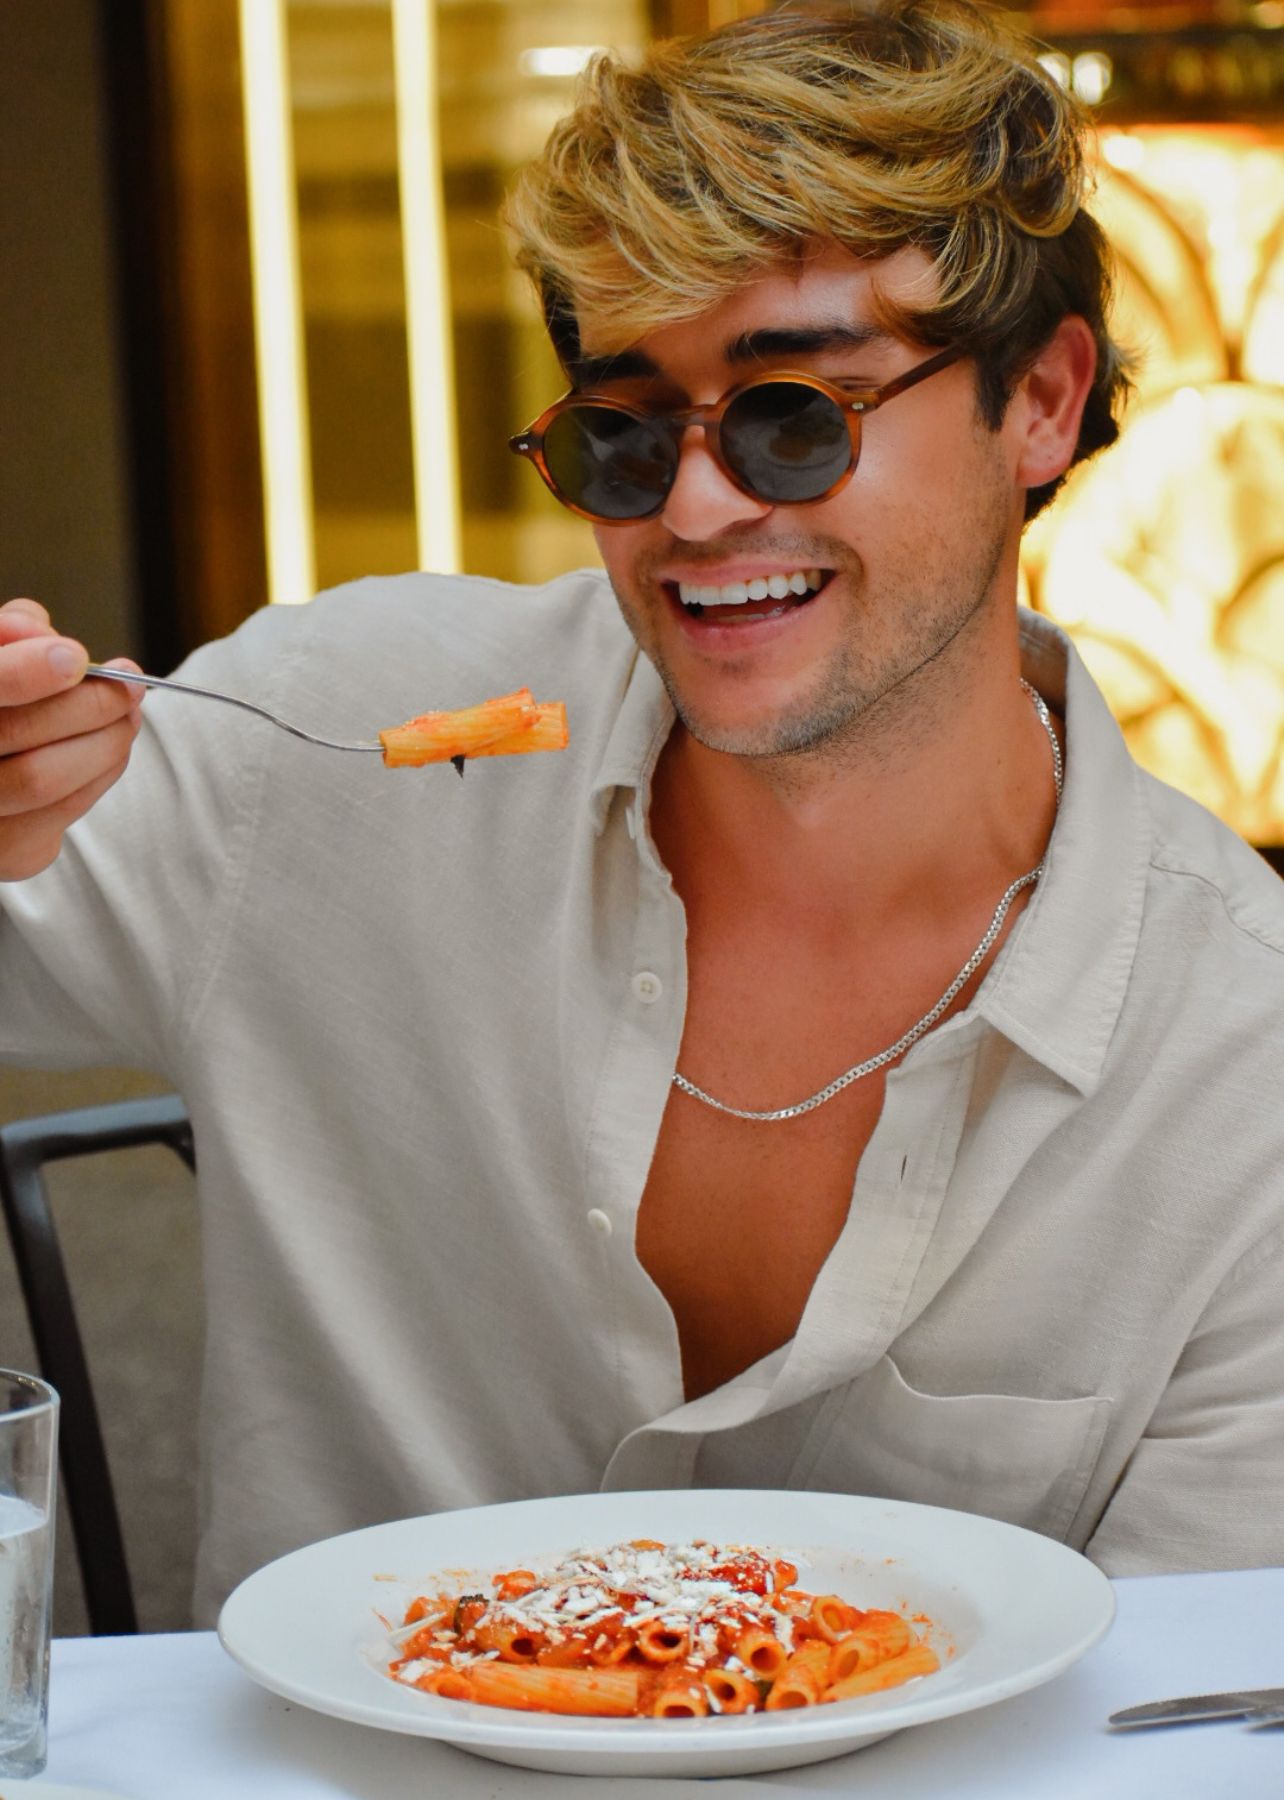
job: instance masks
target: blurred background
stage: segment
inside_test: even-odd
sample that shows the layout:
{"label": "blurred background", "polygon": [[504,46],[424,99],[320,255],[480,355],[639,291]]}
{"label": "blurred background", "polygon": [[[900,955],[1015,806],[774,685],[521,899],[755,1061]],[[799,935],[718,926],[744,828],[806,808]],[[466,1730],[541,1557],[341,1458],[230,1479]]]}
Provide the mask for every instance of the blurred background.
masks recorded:
{"label": "blurred background", "polygon": [[[0,593],[36,593],[99,654],[128,650],[159,672],[266,601],[291,604],[348,577],[430,566],[532,581],[596,560],[591,537],[508,452],[505,441],[561,390],[530,293],[509,265],[495,214],[505,185],[570,102],[577,70],[599,44],[624,50],[759,9],[752,0],[86,0],[9,0],[0,10],[0,188],[7,222],[0,319],[0,388],[5,400]],[[1019,13],[1052,72],[1091,106],[1098,123],[1095,205],[1119,257],[1118,331],[1141,354],[1139,386],[1122,444],[1077,476],[1025,545],[1026,600],[1068,625],[1106,689],[1138,757],[1264,847],[1284,838],[1284,0],[1048,0]]]}
{"label": "blurred background", "polygon": [[[0,595],[35,594],[99,656],[128,652],[159,673],[264,603],[292,604],[349,577],[425,566],[533,582],[597,560],[589,529],[559,507],[505,445],[561,388],[530,292],[509,267],[495,215],[505,185],[571,100],[576,72],[596,46],[625,50],[764,9],[747,0],[5,0],[0,7],[0,405]],[[1284,868],[1284,0],[1051,0],[1015,10],[1054,75],[1086,101],[1097,121],[1094,206],[1118,253],[1118,332],[1141,356],[1137,391],[1120,444],[1077,473],[1025,540],[1023,598],[1071,630],[1144,765],[1195,796]],[[58,1204],[88,1289],[90,1351],[109,1386],[105,1401],[146,1628],[183,1624],[193,1508],[190,1441],[172,1429],[173,1395],[191,1382],[201,1332],[194,1221],[187,1188],[157,1150],[74,1179]],[[128,1070],[53,1076],[0,1072],[0,1119],[154,1086]],[[31,1365],[7,1265],[0,1269],[0,1360]],[[77,1629],[74,1578],[62,1557],[60,1629]]]}

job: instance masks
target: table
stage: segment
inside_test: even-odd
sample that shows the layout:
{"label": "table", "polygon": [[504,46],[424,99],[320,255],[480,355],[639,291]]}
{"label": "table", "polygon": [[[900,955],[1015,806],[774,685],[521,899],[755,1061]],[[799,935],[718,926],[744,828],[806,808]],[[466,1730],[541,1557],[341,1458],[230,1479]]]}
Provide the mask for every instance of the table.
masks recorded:
{"label": "table", "polygon": [[54,1646],[48,1781],[104,1787],[133,1800],[388,1800],[431,1795],[449,1800],[564,1800],[569,1793],[605,1800],[800,1800],[823,1794],[855,1794],[866,1800],[1177,1800],[1267,1800],[1284,1795],[1284,1729],[1248,1729],[1237,1721],[1117,1734],[1104,1726],[1107,1713],[1145,1700],[1216,1690],[1284,1685],[1284,1569],[1119,1580],[1117,1621],[1106,1641],[1074,1668],[1038,1690],[966,1716],[914,1728],[840,1760],[748,1779],[620,1781],[527,1773],[480,1760],[446,1746],[329,1719],[265,1693],[232,1664],[212,1633],[60,1641]]}

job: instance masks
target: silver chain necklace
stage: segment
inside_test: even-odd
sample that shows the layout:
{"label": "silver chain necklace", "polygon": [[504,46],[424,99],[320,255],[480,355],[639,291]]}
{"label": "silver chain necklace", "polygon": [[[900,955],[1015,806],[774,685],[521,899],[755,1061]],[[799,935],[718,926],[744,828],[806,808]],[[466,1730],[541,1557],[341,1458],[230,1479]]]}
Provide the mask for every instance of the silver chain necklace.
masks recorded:
{"label": "silver chain necklace", "polygon": [[[735,1108],[716,1099],[675,1071],[671,1081],[681,1092],[726,1115],[755,1122],[776,1122],[791,1119],[814,1110],[856,1081],[891,1062],[918,1040],[941,1016],[985,958],[997,938],[1013,900],[1023,890],[1037,881],[1043,873],[1046,859],[1010,885],[1001,898],[985,934],[961,970],[934,1006],[894,1043],[876,1055],[852,1067],[810,1097],[794,1105],[775,1110],[757,1111]],[[1030,698],[1051,744],[1056,801],[1059,809],[1063,782],[1063,765],[1060,747],[1045,701],[1024,678],[1020,683]]]}

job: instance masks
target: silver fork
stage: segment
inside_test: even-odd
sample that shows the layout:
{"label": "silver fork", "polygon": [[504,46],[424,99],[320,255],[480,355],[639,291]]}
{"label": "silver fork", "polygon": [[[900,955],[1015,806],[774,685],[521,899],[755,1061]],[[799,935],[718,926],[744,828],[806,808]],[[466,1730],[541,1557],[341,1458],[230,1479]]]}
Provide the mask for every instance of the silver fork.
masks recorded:
{"label": "silver fork", "polygon": [[280,718],[261,706],[220,692],[166,678],[90,664],[85,673],[90,676],[168,690],[224,702],[267,720],[293,736],[314,744],[338,750],[383,753],[384,745],[378,741],[340,742],[316,735]]}

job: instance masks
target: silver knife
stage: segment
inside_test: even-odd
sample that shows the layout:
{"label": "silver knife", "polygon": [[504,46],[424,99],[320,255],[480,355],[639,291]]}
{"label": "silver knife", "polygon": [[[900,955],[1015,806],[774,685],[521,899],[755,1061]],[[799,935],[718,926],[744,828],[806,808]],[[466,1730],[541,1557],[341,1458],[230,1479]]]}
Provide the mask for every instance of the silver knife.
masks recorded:
{"label": "silver knife", "polygon": [[1280,1703],[1268,1703],[1247,1718],[1247,1725],[1252,1729],[1284,1726],[1284,1702]]}
{"label": "silver knife", "polygon": [[1171,1699],[1132,1707],[1110,1714],[1108,1724],[1118,1727],[1133,1727],[1242,1717],[1255,1719],[1258,1713],[1284,1711],[1284,1687],[1259,1690],[1244,1690]]}

